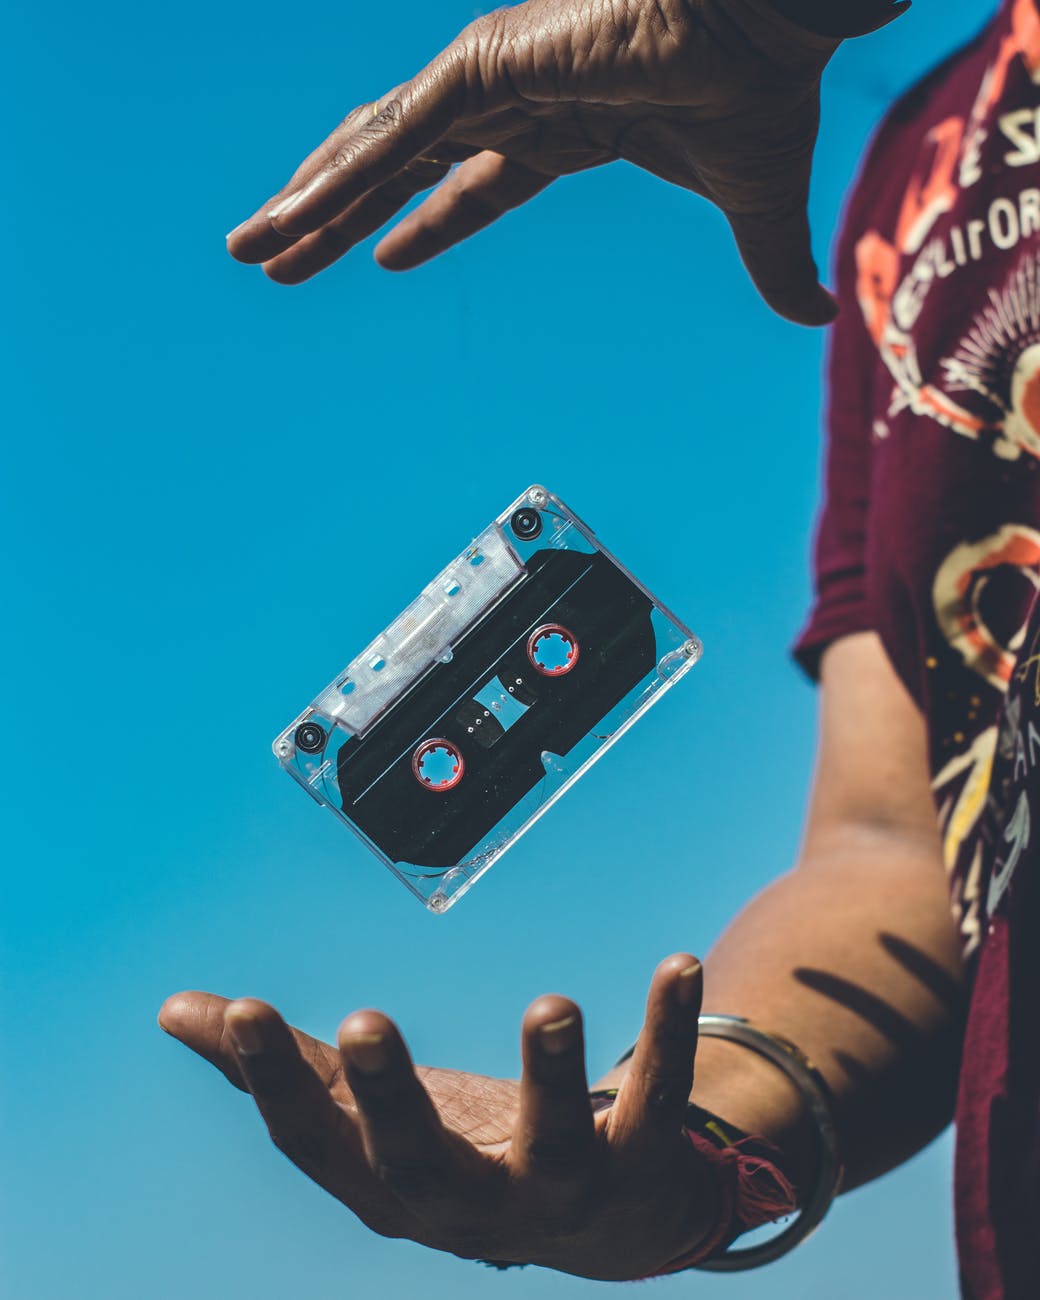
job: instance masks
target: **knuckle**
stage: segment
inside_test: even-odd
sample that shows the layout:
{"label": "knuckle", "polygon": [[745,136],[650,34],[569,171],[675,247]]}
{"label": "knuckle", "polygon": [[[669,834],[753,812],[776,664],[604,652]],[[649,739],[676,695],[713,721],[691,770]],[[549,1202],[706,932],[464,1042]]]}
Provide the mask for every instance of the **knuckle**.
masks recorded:
{"label": "knuckle", "polygon": [[391,99],[384,104],[380,104],[376,113],[372,116],[367,124],[369,128],[387,128],[397,126],[402,121],[402,101],[396,97]]}
{"label": "knuckle", "polygon": [[[459,39],[462,52],[465,80],[472,91],[478,88],[488,89],[502,82],[505,70],[503,57],[509,46],[507,27],[507,11],[498,10],[478,18],[465,28]],[[504,79],[508,85],[508,75]]]}

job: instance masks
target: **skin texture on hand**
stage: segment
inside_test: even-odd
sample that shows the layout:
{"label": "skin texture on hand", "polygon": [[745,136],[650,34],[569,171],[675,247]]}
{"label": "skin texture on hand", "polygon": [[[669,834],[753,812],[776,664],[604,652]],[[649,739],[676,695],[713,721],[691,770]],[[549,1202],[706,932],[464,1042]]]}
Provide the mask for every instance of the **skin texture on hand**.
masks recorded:
{"label": "skin texture on hand", "polygon": [[613,1108],[594,1116],[588,1096],[581,1015],[575,1003],[553,994],[540,998],[527,1010],[522,1027],[523,1077],[517,1082],[413,1065],[397,1028],[381,1012],[365,1010],[346,1017],[335,1048],[289,1027],[272,1007],[253,998],[235,1001],[196,991],[173,995],[160,1011],[160,1026],[219,1069],[233,1085],[251,1094],[276,1146],[299,1168],[382,1236],[403,1237],[465,1257],[536,1263],[583,1276],[608,1280],[647,1276],[698,1245],[714,1227],[718,1211],[715,1181],[682,1133],[692,1079],[702,987],[701,965],[686,953],[662,961],[653,978],[638,1047]]}
{"label": "skin texture on hand", "polygon": [[405,270],[432,258],[541,192],[558,177],[623,159],[711,200],[728,218],[747,269],[766,302],[779,314],[799,323],[821,325],[835,316],[835,302],[817,281],[806,207],[819,112],[819,76],[839,41],[807,31],[780,14],[767,0],[529,0],[477,19],[416,76],[357,109],[303,162],[287,185],[228,236],[229,251],[242,262],[257,263],[278,283],[296,284],[316,274],[382,226],[419,192],[438,187],[378,244],[376,258],[386,269]]}

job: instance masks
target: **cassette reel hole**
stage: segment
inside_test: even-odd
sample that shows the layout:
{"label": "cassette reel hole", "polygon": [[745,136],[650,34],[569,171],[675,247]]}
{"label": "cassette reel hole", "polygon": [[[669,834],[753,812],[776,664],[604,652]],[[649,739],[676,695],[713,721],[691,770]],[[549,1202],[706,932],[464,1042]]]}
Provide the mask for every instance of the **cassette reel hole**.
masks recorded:
{"label": "cassette reel hole", "polygon": [[295,731],[294,740],[297,748],[303,752],[309,754],[318,753],[323,749],[327,738],[325,730],[315,722],[308,722],[300,725]]}
{"label": "cassette reel hole", "polygon": [[521,541],[531,541],[538,537],[542,531],[542,521],[537,510],[528,507],[524,507],[514,512],[510,520],[510,526],[515,536]]}
{"label": "cassette reel hole", "polygon": [[423,742],[416,750],[412,759],[412,770],[415,777],[424,788],[439,792],[447,791],[458,785],[462,778],[465,766],[461,753],[450,741],[440,738],[433,738]]}
{"label": "cassette reel hole", "polygon": [[564,675],[573,669],[579,659],[579,646],[576,638],[562,625],[550,624],[537,629],[529,638],[527,648],[528,657],[534,668],[544,676],[555,677]]}

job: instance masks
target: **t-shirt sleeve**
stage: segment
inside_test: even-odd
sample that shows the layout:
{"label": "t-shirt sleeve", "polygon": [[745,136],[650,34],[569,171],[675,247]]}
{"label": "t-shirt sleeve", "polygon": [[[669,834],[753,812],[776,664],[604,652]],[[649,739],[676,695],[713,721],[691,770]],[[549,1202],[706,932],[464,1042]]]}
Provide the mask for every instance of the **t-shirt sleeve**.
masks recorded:
{"label": "t-shirt sleeve", "polygon": [[[878,356],[858,300],[856,256],[857,230],[856,211],[860,205],[855,195],[849,206],[837,250],[836,291],[841,310],[832,331],[827,363],[825,432],[826,446],[822,508],[818,517],[813,552],[814,599],[808,618],[793,648],[794,658],[813,679],[818,679],[820,658],[829,644],[843,636],[872,628],[873,621],[868,599],[867,572],[867,528],[870,508],[871,428],[871,390]],[[864,191],[865,176],[857,188],[857,195]]]}

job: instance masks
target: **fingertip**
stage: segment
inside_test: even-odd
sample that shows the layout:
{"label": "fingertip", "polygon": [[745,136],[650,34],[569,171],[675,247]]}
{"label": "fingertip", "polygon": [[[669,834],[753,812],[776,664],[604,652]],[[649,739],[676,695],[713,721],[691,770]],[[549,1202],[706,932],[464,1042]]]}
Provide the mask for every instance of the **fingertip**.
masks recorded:
{"label": "fingertip", "polygon": [[571,999],[555,994],[548,994],[540,997],[531,1004],[523,1017],[522,1034],[525,1052],[532,1050],[552,1057],[561,1056],[579,1048],[583,1043],[583,1019],[580,1007]]}
{"label": "fingertip", "polygon": [[337,1033],[337,1040],[341,1045],[360,1035],[373,1035],[388,1036],[396,1033],[396,1027],[389,1017],[375,1009],[363,1009],[351,1013],[340,1023]]}
{"label": "fingertip", "polygon": [[249,997],[233,1000],[224,1009],[224,1024],[236,1049],[243,1055],[254,1055],[268,1049],[284,1046],[284,1037],[289,1033],[281,1017],[274,1007],[256,998]]}
{"label": "fingertip", "polygon": [[193,999],[200,996],[193,991],[182,991],[167,997],[160,1008],[157,1017],[157,1025],[168,1034],[175,1035],[176,1028],[189,1013]]}
{"label": "fingertip", "polygon": [[835,296],[817,280],[816,264],[810,264],[802,276],[756,275],[752,277],[765,304],[782,318],[792,323],[810,327],[820,327],[831,323],[839,313],[839,303]]}
{"label": "fingertip", "polygon": [[815,305],[819,316],[811,323],[821,325],[826,325],[832,323],[840,313],[840,306],[838,298],[822,285],[818,285],[818,291]]}
{"label": "fingertip", "polygon": [[395,239],[393,233],[378,243],[373,252],[373,257],[378,266],[382,269],[393,272],[401,272],[412,268],[419,263],[408,256],[408,245],[404,240]]}
{"label": "fingertip", "polygon": [[693,967],[700,969],[701,964],[698,958],[689,952],[678,952],[670,955],[662,960],[655,969],[654,977],[675,977]]}
{"label": "fingertip", "polygon": [[703,989],[703,970],[701,962],[693,954],[681,952],[665,958],[655,970],[652,986],[666,991],[674,1000],[673,1004],[684,1010],[695,1007],[699,1010]]}
{"label": "fingertip", "polygon": [[571,1017],[581,1020],[581,1009],[573,1000],[558,994],[546,994],[539,997],[528,1006],[523,1018],[524,1028],[533,1031],[548,1023]]}
{"label": "fingertip", "polygon": [[175,1037],[182,1038],[204,1028],[212,1016],[220,1017],[226,1000],[216,995],[200,990],[183,990],[167,997],[158,1012],[157,1023],[163,1031]]}
{"label": "fingertip", "polygon": [[230,1019],[247,1017],[252,1019],[281,1020],[280,1016],[273,1006],[254,997],[245,997],[231,1000],[225,1008],[225,1020]]}
{"label": "fingertip", "polygon": [[347,1016],[340,1025],[337,1035],[338,1046],[347,1071],[359,1071],[363,1074],[376,1074],[382,1071],[406,1050],[394,1023],[382,1013],[374,1010],[362,1010]]}
{"label": "fingertip", "polygon": [[289,266],[279,265],[277,260],[263,263],[261,268],[264,274],[271,282],[286,287],[298,285],[311,277],[309,272],[300,273]]}
{"label": "fingertip", "polygon": [[245,221],[226,236],[226,245],[229,255],[240,264],[255,265],[270,261],[291,247],[295,242],[294,238],[280,234],[262,212]]}
{"label": "fingertip", "polygon": [[236,227],[225,236],[226,247],[229,254],[233,259],[241,263],[248,263],[250,259],[248,254],[249,248],[249,228],[252,222],[246,222]]}

